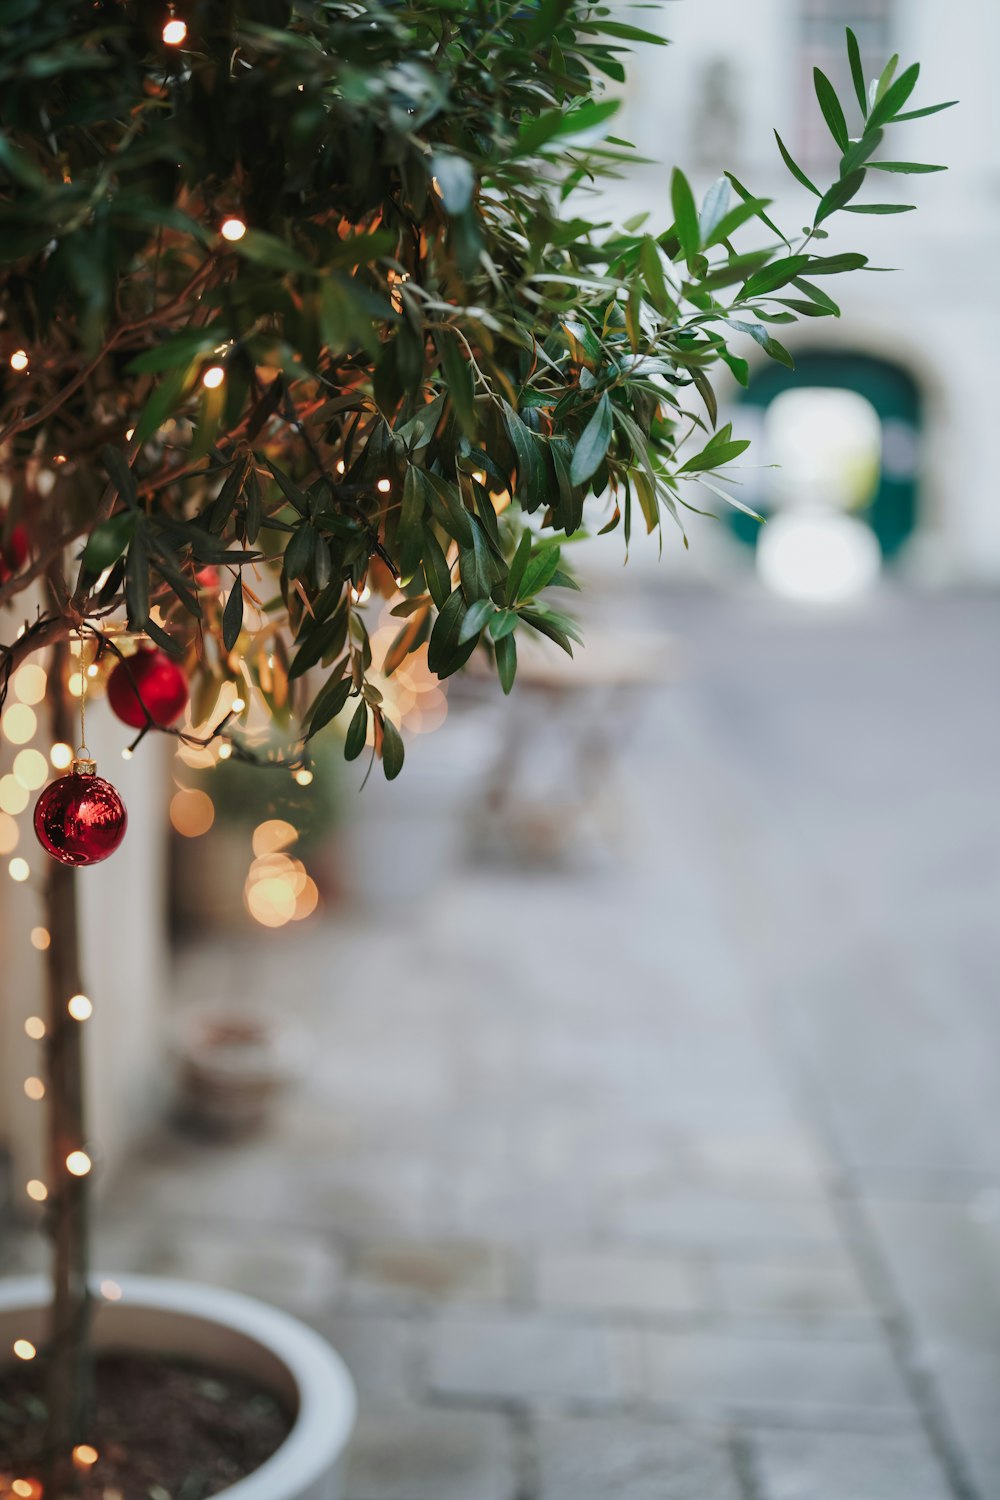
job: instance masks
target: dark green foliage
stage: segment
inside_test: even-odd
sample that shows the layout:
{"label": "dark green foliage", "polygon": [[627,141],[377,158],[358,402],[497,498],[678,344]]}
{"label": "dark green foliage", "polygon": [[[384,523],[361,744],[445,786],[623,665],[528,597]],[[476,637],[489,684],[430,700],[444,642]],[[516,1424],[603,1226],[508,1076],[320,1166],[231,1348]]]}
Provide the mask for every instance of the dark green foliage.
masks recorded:
{"label": "dark green foliage", "polygon": [[[25,519],[37,551],[70,534],[83,560],[78,607],[108,567],[100,602],[185,648],[199,672],[224,677],[237,648],[280,719],[294,709],[310,734],[344,713],[349,758],[360,754],[371,732],[390,777],[402,767],[402,744],[369,680],[371,652],[358,596],[365,583],[386,597],[402,586],[410,607],[383,670],[427,644],[430,668],[446,677],[480,647],[493,653],[505,692],[515,679],[517,630],[533,629],[572,651],[573,623],[538,596],[571,582],[547,533],[573,535],[592,493],[629,536],[634,502],[648,531],[679,515],[683,486],[731,462],[745,446],[718,432],[712,374],[722,364],[745,381],[747,362],[728,342],[751,337],[775,360],[791,361],[764,323],[839,313],[813,278],[863,268],[864,256],[820,257],[811,244],[833,212],[896,213],[904,205],[858,203],[868,173],[934,170],[871,157],[913,92],[918,70],[889,67],[866,93],[855,39],[847,37],[855,92],[865,116],[856,127],[824,74],[816,73],[817,100],[844,159],[833,186],[814,185],[778,141],[788,168],[815,199],[811,228],[793,244],[767,216],[768,205],[731,177],[719,178],[699,206],[680,169],[664,188],[666,230],[598,228],[571,187],[629,157],[608,132],[617,105],[601,97],[602,79],[623,80],[623,55],[644,33],[589,0],[190,0],[183,46],[163,45],[163,10],[131,0],[0,0],[0,250],[5,350],[27,349],[30,365],[0,389],[0,433],[12,461],[12,517]],[[34,468],[58,454],[65,459],[46,498],[33,485]],[[230,216],[249,226],[234,242],[218,232]],[[677,451],[695,429],[705,439],[696,458]],[[245,590],[266,624],[246,627]],[[206,565],[222,571],[221,589],[198,581]],[[764,243],[736,248],[756,219]],[[295,685],[325,666],[323,681]],[[221,386],[202,378],[219,365]]]}

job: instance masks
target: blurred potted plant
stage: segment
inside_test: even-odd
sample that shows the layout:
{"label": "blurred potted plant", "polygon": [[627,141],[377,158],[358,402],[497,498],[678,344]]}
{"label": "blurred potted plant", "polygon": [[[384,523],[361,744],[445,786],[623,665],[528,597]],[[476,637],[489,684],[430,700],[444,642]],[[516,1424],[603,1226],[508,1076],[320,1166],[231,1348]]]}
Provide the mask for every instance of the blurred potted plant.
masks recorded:
{"label": "blurred potted plant", "polygon": [[[0,8],[0,259],[5,317],[0,330],[0,450],[9,500],[3,520],[0,606],[22,605],[0,650],[0,692],[36,652],[52,658],[53,737],[68,744],[92,659],[112,652],[126,679],[118,709],[134,730],[131,751],[152,731],[171,733],[210,756],[268,763],[263,775],[308,778],[311,736],[338,719],[347,759],[377,758],[390,781],[403,768],[403,740],[373,674],[364,598],[391,600],[399,630],[380,663],[383,681],[418,649],[441,678],[482,652],[510,692],[523,633],[544,635],[571,653],[575,623],[549,602],[549,589],[569,584],[557,537],[578,532],[587,495],[606,501],[609,528],[677,522],[691,482],[730,500],[718,474],[748,446],[717,422],[713,370],[746,379],[745,339],[787,364],[773,324],[837,314],[825,278],[865,267],[863,254],[822,254],[825,221],[836,211],[895,212],[900,206],[858,200],[871,171],[912,169],[877,157],[885,126],[907,117],[918,70],[890,64],[869,90],[855,39],[848,35],[857,106],[853,136],[831,84],[817,73],[818,100],[841,158],[834,184],[819,189],[780,147],[809,204],[804,234],[785,238],[761,200],[728,175],[698,205],[682,171],[671,177],[671,221],[662,231],[594,225],[576,188],[630,156],[609,132],[617,103],[601,96],[601,79],[623,80],[622,50],[652,38],[590,0],[327,0],[193,0],[161,9],[127,0],[21,0]],[[315,1500],[332,1495],[352,1401],[336,1359],[258,1308],[195,1290],[135,1284],[118,1299],[90,1277],[86,1224],[91,1157],[84,1116],[76,868],[114,852],[126,829],[122,803],[82,748],[72,772],[41,790],[34,826],[49,853],[47,1062],[50,1127],[45,1213],[54,1248],[52,1298],[43,1335],[39,1287],[7,1287],[0,1327],[39,1373],[46,1428],[27,1434],[42,1470],[17,1482],[49,1500],[115,1483],[93,1426],[91,1337],[233,1365],[247,1362],[297,1409],[289,1437],[259,1471],[226,1490],[236,1499]],[[179,670],[210,727],[198,742],[175,725]],[[253,734],[250,707],[285,733],[283,748]],[[116,630],[143,646],[137,661]]]}

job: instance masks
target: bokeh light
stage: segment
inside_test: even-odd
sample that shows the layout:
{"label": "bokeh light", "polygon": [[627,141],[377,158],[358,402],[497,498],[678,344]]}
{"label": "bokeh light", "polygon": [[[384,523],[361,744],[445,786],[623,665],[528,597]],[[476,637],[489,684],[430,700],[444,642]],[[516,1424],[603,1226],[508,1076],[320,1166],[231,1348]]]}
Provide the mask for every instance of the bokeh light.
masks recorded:
{"label": "bokeh light", "polygon": [[3,733],[12,744],[24,745],[33,738],[37,730],[37,718],[33,709],[25,704],[17,703],[7,708],[3,715],[2,722]]}
{"label": "bokeh light", "polygon": [[20,667],[13,677],[12,684],[14,695],[20,702],[30,705],[36,705],[44,701],[47,685],[47,673],[43,668],[35,664],[29,663]]}
{"label": "bokeh light", "polygon": [[29,791],[41,789],[48,777],[49,767],[45,756],[38,749],[28,748],[18,751],[13,764],[13,773],[17,781]]}
{"label": "bokeh light", "polygon": [[171,823],[176,832],[187,838],[195,838],[203,835],[211,829],[215,818],[215,808],[211,797],[202,790],[182,788],[173,797],[170,804],[169,813]]}

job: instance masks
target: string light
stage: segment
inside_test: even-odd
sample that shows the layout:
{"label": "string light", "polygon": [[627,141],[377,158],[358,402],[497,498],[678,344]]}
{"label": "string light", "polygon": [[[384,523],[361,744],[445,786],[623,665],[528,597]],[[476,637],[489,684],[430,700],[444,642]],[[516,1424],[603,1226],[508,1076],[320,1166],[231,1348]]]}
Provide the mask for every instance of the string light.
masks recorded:
{"label": "string light", "polygon": [[336,472],[342,476],[346,470],[346,465],[344,459],[339,459],[336,464]]}
{"label": "string light", "polygon": [[258,856],[279,852],[298,840],[298,832],[292,824],[283,819],[269,819],[258,825],[252,836],[253,855]]}
{"label": "string light", "polygon": [[133,759],[133,751],[128,747],[124,747],[121,752],[121,758],[126,761]]}
{"label": "string light", "polygon": [[22,704],[14,704],[7,709],[3,716],[3,728],[5,736],[11,743],[20,745],[25,744],[33,738],[37,729],[37,718],[32,708]]}
{"label": "string light", "polygon": [[222,223],[220,231],[222,237],[231,242],[236,242],[242,239],[246,232],[247,225],[240,219],[236,217],[229,217]]}
{"label": "string light", "polygon": [[86,1468],[92,1467],[98,1460],[99,1456],[98,1451],[90,1444],[79,1444],[73,1448],[73,1460],[78,1466]]}
{"label": "string light", "polygon": [[66,1158],[65,1164],[68,1171],[76,1177],[83,1177],[89,1174],[92,1169],[92,1161],[88,1154],[81,1150],[75,1150],[70,1152]]}
{"label": "string light", "polygon": [[231,704],[231,712],[237,715],[241,714],[246,709],[246,701],[241,697],[236,697]]}
{"label": "string light", "polygon": [[39,951],[45,951],[49,948],[51,941],[50,933],[45,927],[37,926],[31,930],[30,939],[32,946]]}
{"label": "string light", "polygon": [[73,758],[72,748],[64,742],[57,742],[50,748],[50,761],[55,769],[66,769],[71,765]]}
{"label": "string light", "polygon": [[125,437],[127,441],[131,441],[134,435],[135,428],[130,428],[126,430]]}
{"label": "string light", "polygon": [[26,1185],[26,1192],[28,1196],[32,1201],[40,1203],[45,1201],[48,1197],[48,1190],[44,1182],[38,1179],[30,1179]]}
{"label": "string light", "polygon": [[477,470],[473,472],[473,479],[481,485],[485,485],[486,481],[486,473],[482,470]]}
{"label": "string light", "polygon": [[18,1497],[18,1500],[33,1500],[37,1493],[35,1485],[32,1481],[21,1478],[15,1478],[11,1484],[11,1491],[14,1496]]}
{"label": "string light", "polygon": [[231,743],[227,741],[223,741],[219,746],[218,753],[219,760],[226,760],[230,758],[232,754],[232,747]]}
{"label": "string light", "polygon": [[109,1279],[105,1279],[100,1284],[99,1290],[102,1296],[108,1301],[120,1301],[123,1295],[121,1286],[113,1280]]}
{"label": "string light", "polygon": [[162,31],[162,39],[165,44],[171,46],[180,46],[186,38],[188,29],[185,20],[171,17],[164,25]]}
{"label": "string light", "polygon": [[23,1087],[25,1095],[32,1101],[37,1102],[43,1099],[46,1091],[44,1082],[39,1078],[35,1076],[30,1076],[25,1079]]}
{"label": "string light", "polygon": [[200,837],[209,831],[214,823],[215,815],[214,803],[208,794],[198,789],[181,788],[171,800],[169,811],[171,824],[176,831],[184,837],[191,838]]}
{"label": "string light", "polygon": [[18,349],[11,354],[9,362],[12,369],[17,372],[22,372],[27,369],[29,362],[29,358],[27,352],[23,349]]}
{"label": "string light", "polygon": [[29,1038],[36,1041],[42,1040],[46,1034],[46,1029],[44,1021],[39,1016],[29,1016],[24,1023],[24,1031]]}
{"label": "string light", "polygon": [[22,883],[29,879],[30,875],[30,868],[26,860],[20,857],[16,857],[9,862],[8,869],[11,878],[18,883]]}
{"label": "string light", "polygon": [[387,478],[382,478],[377,483],[376,487],[379,492],[385,494],[389,493],[391,489],[391,481]]}
{"label": "string light", "polygon": [[85,994],[77,994],[70,998],[67,1004],[67,1009],[70,1016],[79,1022],[83,1022],[89,1019],[93,1013],[93,1004]]}
{"label": "string light", "polygon": [[37,1351],[36,1347],[30,1340],[23,1338],[17,1338],[13,1344],[13,1352],[16,1357],[24,1361],[29,1361],[35,1358]]}
{"label": "string light", "polygon": [[210,389],[215,389],[221,386],[225,378],[225,371],[222,366],[216,365],[208,368],[204,373],[202,377],[202,383],[205,388]]}
{"label": "string light", "polygon": [[30,705],[37,705],[45,699],[47,685],[47,673],[43,668],[31,663],[22,666],[13,677],[12,685],[15,696],[20,702]]}
{"label": "string light", "polygon": [[305,768],[297,770],[294,774],[294,779],[299,786],[304,787],[311,785],[314,779],[314,775],[312,771]]}
{"label": "string light", "polygon": [[48,765],[43,754],[35,749],[22,749],[16,756],[13,763],[13,773],[17,781],[29,791],[41,789],[48,777]]}
{"label": "string light", "polygon": [[15,815],[24,811],[28,801],[28,791],[11,773],[0,778],[0,810],[9,815]]}

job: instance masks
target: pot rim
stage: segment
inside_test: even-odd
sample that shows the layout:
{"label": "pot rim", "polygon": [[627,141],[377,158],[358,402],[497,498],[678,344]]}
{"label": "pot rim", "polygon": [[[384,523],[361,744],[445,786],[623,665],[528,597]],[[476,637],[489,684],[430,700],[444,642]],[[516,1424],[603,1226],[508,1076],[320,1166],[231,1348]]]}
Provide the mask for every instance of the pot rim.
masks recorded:
{"label": "pot rim", "polygon": [[[353,1379],[340,1356],[319,1334],[288,1314],[242,1293],[177,1279],[112,1273],[123,1294],[116,1302],[102,1302],[102,1317],[113,1319],[117,1310],[138,1306],[158,1312],[182,1314],[233,1329],[267,1349],[285,1366],[297,1391],[298,1407],[289,1436],[257,1470],[213,1496],[211,1500],[277,1500],[305,1493],[331,1471],[344,1452],[356,1420],[357,1400]],[[0,1314],[47,1307],[51,1297],[50,1285],[44,1275],[0,1278]],[[102,1278],[93,1272],[89,1280],[95,1288]]]}

